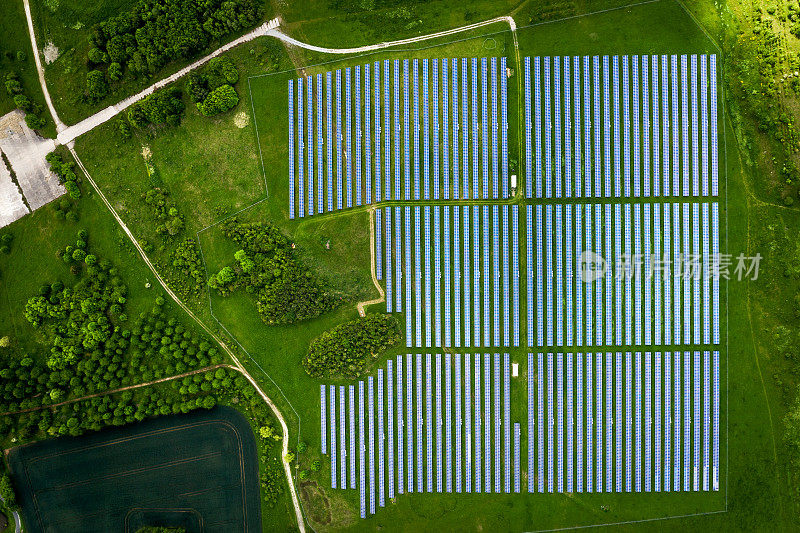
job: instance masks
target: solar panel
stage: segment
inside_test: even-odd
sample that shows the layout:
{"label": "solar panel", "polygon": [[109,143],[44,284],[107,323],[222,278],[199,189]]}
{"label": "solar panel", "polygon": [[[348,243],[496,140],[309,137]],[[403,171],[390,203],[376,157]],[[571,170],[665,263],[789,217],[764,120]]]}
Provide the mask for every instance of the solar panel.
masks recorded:
{"label": "solar panel", "polygon": [[[416,354],[416,388],[417,392],[416,401],[417,414],[416,425],[416,436],[417,440],[416,444],[417,462],[417,492],[424,492],[423,477],[423,444],[422,446],[423,437],[422,433],[423,427],[423,401],[422,380],[423,382],[422,358],[422,354]],[[430,448],[427,455],[430,459]],[[430,371],[425,375],[430,376]],[[430,443],[430,437],[427,442]],[[430,471],[430,464],[428,464],[429,469]],[[429,395],[427,397],[429,401]]]}
{"label": "solar panel", "polygon": [[448,82],[449,63],[447,58],[442,58],[441,62],[441,76],[442,98],[441,108],[442,110],[442,122],[441,120],[442,130],[441,152],[443,171],[442,169],[443,189],[443,196],[445,200],[450,199],[450,181],[449,138],[450,134],[449,129],[449,102],[450,86]]}
{"label": "solar panel", "polygon": [[481,109],[482,113],[481,118],[481,155],[482,183],[482,199],[489,199],[489,156],[487,139],[489,138],[488,133],[488,123],[489,119],[487,80],[487,58],[483,57],[481,60],[481,74],[480,78],[481,84]]}
{"label": "solar panel", "polygon": [[711,148],[710,153],[711,177],[711,196],[718,196],[718,149],[717,126],[717,83],[716,60],[716,54],[711,54],[709,60],[709,72],[710,92],[709,96],[710,104],[710,117],[709,115]]}
{"label": "solar panel", "polygon": [[[392,292],[393,287],[392,236],[392,210],[389,206],[384,209],[385,215],[385,249],[386,279],[385,283],[386,289],[386,309],[388,313],[392,312],[393,297]],[[376,256],[381,256],[381,248],[376,249]],[[379,231],[382,231],[382,227],[379,226]],[[381,210],[379,208],[376,213]]]}
{"label": "solar panel", "polygon": [[672,384],[671,355],[668,351],[662,354],[664,387],[663,392],[664,397],[663,448],[663,489],[666,493],[672,490],[671,476],[672,472],[672,430],[673,426],[672,411]]}
{"label": "solar panel", "polygon": [[[349,461],[350,481],[350,488],[352,489],[356,488],[355,455],[356,457],[355,442],[355,388],[353,384],[348,387],[348,402],[349,440],[349,448],[347,452]],[[343,486],[342,488],[347,488]]]}
{"label": "solar panel", "polygon": [[[575,449],[576,455],[574,465],[575,471],[574,480],[576,492],[584,492],[584,395],[583,397],[584,384],[583,371],[584,367],[583,354],[578,352],[575,357],[575,369],[576,377],[574,388],[576,397],[575,404],[575,416],[574,420],[575,430]],[[589,394],[586,401],[590,401]]]}
{"label": "solar panel", "polygon": [[[397,376],[396,380],[397,424],[397,458],[396,462],[397,466],[397,493],[401,494],[405,492],[404,487],[404,434],[406,426],[404,418],[404,398],[403,355],[398,355],[396,359],[396,370]],[[394,497],[394,493],[391,491],[392,481],[394,477],[394,469],[390,467],[389,471],[390,489],[390,498]]]}
{"label": "solar panel", "polygon": [[[462,431],[463,425],[461,405],[462,407],[462,387],[469,388],[469,380],[462,384],[462,377],[461,372],[462,360],[457,353],[454,357],[454,376],[455,408],[455,423],[454,427],[455,439],[455,493],[462,493]],[[468,407],[469,403],[467,400],[466,404]],[[467,429],[466,434],[470,435]],[[470,410],[467,407],[466,411]]]}
{"label": "solar panel", "polygon": [[429,425],[435,425],[436,433],[436,470],[435,474],[436,482],[436,492],[441,493],[442,491],[443,472],[442,443],[442,420],[443,416],[442,409],[442,373],[441,354],[437,353],[435,359],[435,386],[436,408],[435,419],[429,419]]}
{"label": "solar panel", "polygon": [[652,455],[652,415],[651,404],[652,400],[651,377],[651,352],[645,352],[644,382],[644,426],[645,430],[644,463],[644,490],[649,493],[652,489],[651,481]]}
{"label": "solar panel", "polygon": [[444,411],[445,433],[445,450],[446,454],[445,463],[445,489],[448,493],[452,492],[452,426],[451,379],[451,356],[448,352],[445,356],[444,380],[445,386],[445,404]]}
{"label": "solar panel", "polygon": [[[546,404],[544,393],[544,382],[545,378],[544,367],[544,358],[542,353],[538,353],[537,358],[537,427],[538,429],[537,436],[537,492],[544,493],[545,474],[545,464],[544,460],[545,454],[545,431],[544,408]],[[548,425],[551,437],[552,430],[548,420]]]}
{"label": "solar panel", "polygon": [[390,104],[390,84],[389,61],[384,59],[383,63],[384,97],[383,103],[384,119],[384,163],[383,167],[384,177],[384,200],[388,200],[392,197],[390,193],[391,187],[391,142],[390,144],[391,131],[389,114],[391,109]]}
{"label": "solar panel", "polygon": [[320,409],[321,431],[321,454],[327,454],[327,438],[326,415],[326,390],[325,385],[320,385]]}
{"label": "solar panel", "polygon": [[[453,209],[452,229],[453,247],[452,257],[453,259],[453,294],[454,298],[453,307],[454,318],[453,323],[453,335],[452,340],[455,347],[461,347],[461,311],[462,307],[461,290],[462,279],[461,260],[460,229],[460,220],[461,214],[460,207],[456,205]],[[468,284],[469,282],[464,272],[465,282],[463,283]],[[465,316],[468,316],[468,311],[464,305]],[[468,324],[465,324],[465,328],[468,332]]]}
{"label": "solar panel", "polygon": [[547,354],[547,440],[548,444],[547,453],[547,492],[552,493],[554,489],[554,481],[555,477],[554,466],[554,451],[555,447],[554,436],[554,410],[553,383],[554,379],[553,364],[553,354]]}
{"label": "solar panel", "polygon": [[432,80],[433,84],[432,88],[433,104],[432,103],[433,118],[431,126],[433,143],[433,151],[432,155],[433,167],[433,199],[438,200],[440,195],[439,178],[440,175],[439,132],[440,121],[439,116],[439,92],[438,59],[435,58],[431,60],[432,64]]}
{"label": "solar panel", "polygon": [[424,245],[423,249],[424,255],[424,279],[425,319],[424,323],[425,329],[425,347],[431,347],[432,339],[432,328],[433,320],[431,306],[431,244],[430,240],[431,234],[431,229],[430,225],[431,219],[430,215],[431,211],[430,206],[427,205],[423,207],[424,223]]}
{"label": "solar panel", "polygon": [[562,177],[561,172],[562,166],[561,139],[562,141],[561,122],[562,113],[561,108],[562,103],[561,88],[561,66],[560,57],[557,56],[552,58],[553,88],[552,86],[553,96],[554,111],[553,115],[555,131],[553,136],[556,164],[554,169],[555,173],[555,190],[554,195],[557,199],[562,197]]}
{"label": "solar panel", "polygon": [[[386,479],[388,486],[388,498],[391,499],[395,497],[395,489],[394,474],[395,470],[394,447],[394,438],[395,426],[394,419],[395,415],[394,400],[395,402],[394,389],[393,362],[390,358],[387,362],[387,415],[386,413],[388,439],[386,449],[388,453],[388,460],[386,470]],[[398,414],[402,417],[402,392],[398,389]],[[379,492],[381,500],[380,506],[383,506],[383,490]],[[398,387],[401,386],[401,381],[398,376]],[[401,449],[403,444],[400,444]]]}
{"label": "solar panel", "polygon": [[556,456],[556,490],[560,493],[564,493],[564,479],[565,475],[564,468],[564,390],[564,384],[563,373],[564,359],[563,354],[556,354],[556,399],[557,403],[556,418],[555,424],[557,429],[556,436],[557,455]]}
{"label": "solar panel", "polygon": [[339,386],[339,402],[340,410],[339,414],[340,429],[339,433],[340,437],[340,489],[347,489],[347,465],[346,461],[347,457],[347,442],[345,439],[345,421],[346,417],[345,386]]}
{"label": "solar panel", "polygon": [[720,399],[719,357],[719,352],[714,350],[713,355],[712,369],[713,375],[713,404],[712,408],[713,416],[713,427],[712,432],[713,436],[712,447],[712,490],[719,491],[719,421]]}
{"label": "solar panel", "polygon": [[[412,356],[408,353],[406,356],[406,411],[407,419],[406,423],[407,439],[407,484],[406,489],[408,493],[414,492],[414,442],[413,438],[415,425],[415,420],[413,416],[413,410],[412,395],[413,387]],[[419,397],[419,386],[417,392]]]}
{"label": "solar panel", "polygon": [[564,258],[566,262],[564,273],[564,283],[566,291],[565,314],[559,316],[565,316],[564,321],[566,324],[566,333],[565,346],[573,346],[573,282],[574,278],[572,236],[573,238],[572,221],[572,206],[567,204],[564,208],[564,215],[563,219],[564,227]]}
{"label": "solar panel", "polygon": [[[464,382],[465,386],[464,391],[464,456],[464,478],[465,492],[469,493],[472,492],[472,421],[471,414],[472,410],[471,379],[471,359],[470,354],[464,354]],[[477,427],[477,418],[476,420],[476,429]]]}
{"label": "solar panel", "polygon": [[563,422],[566,427],[566,449],[565,460],[566,464],[565,477],[566,492],[571,493],[574,491],[574,466],[573,462],[574,442],[574,436],[573,432],[574,428],[573,409],[573,354],[568,352],[565,356],[566,375],[565,388],[565,417]]}
{"label": "solar panel", "polygon": [[495,353],[493,366],[494,376],[494,396],[493,400],[494,408],[494,492],[498,494],[501,490],[501,446],[500,435],[501,417],[500,413],[501,393],[501,388],[500,375],[501,371],[500,364],[500,354]]}
{"label": "solar panel", "polygon": [[294,84],[292,80],[288,81],[288,120],[289,124],[288,131],[288,150],[289,172],[289,183],[288,187],[289,195],[289,218],[292,219],[295,217],[295,193],[294,189],[295,173],[295,149],[294,132],[295,125],[294,102]]}
{"label": "solar panel", "polygon": [[687,351],[684,354],[684,359],[683,363],[684,373],[683,381],[684,399],[683,414],[684,412],[683,429],[683,460],[683,490],[687,491],[691,490],[691,473],[692,450],[691,446],[692,410],[692,400],[691,402],[692,389],[690,385],[692,384],[692,372],[691,353]]}
{"label": "solar panel", "polygon": [[430,128],[428,111],[429,107],[428,84],[428,58],[422,59],[422,74],[423,88],[422,99],[423,121],[423,179],[423,196],[425,200],[430,199],[430,169],[429,165],[430,161],[429,132]]}
{"label": "solar panel", "polygon": [[375,432],[374,402],[373,397],[373,377],[369,375],[368,380],[368,433],[369,442],[368,446],[369,468],[369,510],[370,514],[375,514],[375,452],[374,448]]}
{"label": "solar panel", "polygon": [[492,375],[491,368],[490,354],[484,353],[484,392],[483,396],[484,402],[484,412],[483,410],[484,421],[484,492],[489,493],[492,491],[491,479],[492,479],[491,430],[492,411],[491,406],[492,401],[491,376]]}
{"label": "solar panel", "polygon": [[378,369],[377,382],[377,422],[378,466],[378,505],[383,508],[385,504],[385,472],[384,441],[385,437],[384,428],[384,378],[383,369]]}
{"label": "solar panel", "polygon": [[364,437],[365,439],[364,422],[365,415],[364,408],[364,382],[359,380],[358,385],[359,388],[358,393],[358,414],[359,420],[358,424],[359,452],[359,480],[360,514],[361,518],[366,518],[366,473],[365,448]]}
{"label": "solar panel", "polygon": [[[528,492],[531,493],[535,492],[535,477],[533,476],[534,460],[534,451],[536,450],[535,439],[535,427],[536,419],[534,415],[534,411],[536,404],[534,393],[534,357],[532,353],[528,353],[527,360],[527,380],[528,402],[528,445],[527,449],[528,453],[527,464]],[[539,380],[541,380],[541,374],[539,374]]]}
{"label": "solar panel", "polygon": [[443,272],[444,276],[444,333],[443,346],[449,347],[453,345],[451,331],[451,311],[452,307],[451,288],[451,257],[450,244],[451,240],[450,217],[450,206],[443,206],[443,234],[444,256],[443,258],[444,264]]}
{"label": "solar panel", "polygon": [[301,217],[305,217],[304,170],[305,172],[304,157],[305,148],[304,137],[304,123],[303,118],[304,114],[303,97],[303,79],[297,79],[297,103],[296,110],[297,132],[297,192],[296,196],[298,203],[297,215]]}
{"label": "solar panel", "polygon": [[[440,206],[433,206],[434,224],[433,230],[434,244],[434,270],[432,274],[434,285],[434,314],[433,318],[434,334],[434,345],[440,348],[442,344],[441,311],[441,258],[440,260],[441,248]],[[449,261],[447,267],[449,270]]]}
{"label": "solar panel", "polygon": [[513,467],[514,477],[514,493],[520,493],[520,423],[514,423],[514,463]]}
{"label": "solar panel", "polygon": [[[359,207],[362,203],[361,157],[361,144],[362,140],[361,117],[361,89],[360,68],[358,65],[354,67],[355,71],[354,81],[355,81],[354,101],[355,121],[355,133],[354,137],[355,147],[355,205]],[[348,151],[348,154],[352,153]]]}
{"label": "solar panel", "polygon": [[[552,175],[551,162],[552,158],[551,139],[551,133],[552,123],[550,106],[551,100],[551,90],[550,57],[543,57],[543,64],[544,122],[544,174],[544,186],[545,190],[544,195],[547,198],[552,198]],[[537,146],[537,153],[539,150],[539,146]]]}
{"label": "solar panel", "polygon": [[482,493],[482,456],[481,458],[482,446],[481,440],[483,421],[483,417],[481,411],[481,358],[479,353],[475,353],[475,360],[474,377],[475,381],[474,386],[474,410],[475,432],[475,493]]}
{"label": "solar panel", "polygon": [[[426,388],[425,395],[425,416],[426,442],[426,492],[433,492],[433,426],[435,423],[433,418],[432,395],[433,394],[431,381],[434,379],[431,356],[429,353],[425,355],[425,384]],[[436,378],[438,382],[438,374]]]}
{"label": "solar panel", "polygon": [[[708,491],[710,487],[709,481],[710,471],[709,458],[710,460],[710,432],[711,422],[710,418],[711,412],[711,390],[713,387],[711,380],[710,358],[711,359],[709,350],[703,353],[703,408],[703,428],[702,433],[703,437],[702,448],[702,491]],[[700,428],[696,425],[696,432]]]}
{"label": "solar panel", "polygon": [[308,166],[307,173],[307,192],[308,196],[307,205],[307,215],[310,216],[314,214],[314,203],[313,199],[314,183],[314,163],[313,159],[314,147],[313,108],[313,79],[310,75],[306,81],[306,86],[307,96],[306,100],[307,112],[307,145],[308,151],[307,162]]}
{"label": "solar panel", "polygon": [[512,271],[512,296],[513,300],[512,307],[512,325],[513,347],[520,347],[520,328],[519,321],[520,317],[519,288],[519,207],[516,205],[512,205],[511,210],[512,238],[511,247],[512,255],[511,259]]}
{"label": "solar panel", "polygon": [[568,57],[563,57],[563,108],[564,120],[563,124],[564,134],[564,187],[563,196],[568,197],[572,197],[572,147],[571,143],[572,137],[571,94],[570,90],[571,86],[571,74],[570,69],[572,60]]}
{"label": "solar panel", "polygon": [[330,424],[330,442],[331,464],[331,487],[335,489],[337,486],[337,456],[336,433],[336,408],[335,387],[331,384],[329,391],[329,398],[330,406],[329,410],[331,423]]}
{"label": "solar panel", "polygon": [[[491,93],[491,121],[492,127],[491,131],[492,167],[492,198],[497,199],[499,194],[498,157],[498,124],[497,120],[498,114],[497,81],[497,58],[492,57],[490,61]],[[484,135],[484,147],[486,137]],[[484,70],[484,77],[487,75]],[[486,197],[486,192],[483,196]]]}

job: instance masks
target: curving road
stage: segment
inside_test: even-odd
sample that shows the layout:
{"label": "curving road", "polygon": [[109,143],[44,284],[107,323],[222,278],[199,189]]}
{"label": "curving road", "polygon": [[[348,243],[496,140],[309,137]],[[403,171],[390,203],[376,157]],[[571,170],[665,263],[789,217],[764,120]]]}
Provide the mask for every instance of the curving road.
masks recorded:
{"label": "curving road", "polygon": [[[21,521],[19,514],[17,511],[12,511],[12,516],[14,520],[15,524],[15,533],[20,533],[22,532],[22,528]],[[4,502],[5,501],[1,495],[0,497],[0,501]]]}

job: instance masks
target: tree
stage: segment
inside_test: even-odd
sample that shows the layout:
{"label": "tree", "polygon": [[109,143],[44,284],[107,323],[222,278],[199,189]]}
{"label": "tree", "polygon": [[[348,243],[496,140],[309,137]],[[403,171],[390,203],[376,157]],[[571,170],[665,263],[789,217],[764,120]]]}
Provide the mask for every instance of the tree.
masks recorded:
{"label": "tree", "polygon": [[123,70],[121,64],[117,62],[112,62],[109,66],[108,70],[108,74],[109,78],[113,81],[118,81],[122,78],[123,74]]}
{"label": "tree", "polygon": [[87,74],[86,95],[90,101],[96,102],[105,97],[108,93],[108,86],[104,72],[97,70],[92,70]]}
{"label": "tree", "polygon": [[34,130],[38,130],[44,127],[47,123],[45,118],[40,116],[33,113],[28,113],[25,117],[25,121],[29,128]]}
{"label": "tree", "polygon": [[101,49],[96,47],[89,50],[88,55],[89,61],[95,64],[105,64],[108,60],[108,55]]}
{"label": "tree", "polygon": [[238,95],[233,87],[227,84],[219,87],[211,91],[205,99],[201,102],[197,103],[197,107],[201,114],[205,116],[212,116],[230,110],[238,104],[239,99]]}

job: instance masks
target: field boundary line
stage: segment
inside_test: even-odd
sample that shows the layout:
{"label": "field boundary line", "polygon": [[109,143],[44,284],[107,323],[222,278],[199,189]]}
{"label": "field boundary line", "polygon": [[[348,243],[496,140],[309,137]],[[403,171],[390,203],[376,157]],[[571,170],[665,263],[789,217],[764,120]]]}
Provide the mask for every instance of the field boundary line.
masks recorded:
{"label": "field boundary line", "polygon": [[605,527],[637,524],[677,519],[723,514],[728,513],[727,509],[720,510],[680,515],[662,517],[636,520],[592,524],[552,529],[531,530],[526,533],[550,533],[554,532],[575,530]]}

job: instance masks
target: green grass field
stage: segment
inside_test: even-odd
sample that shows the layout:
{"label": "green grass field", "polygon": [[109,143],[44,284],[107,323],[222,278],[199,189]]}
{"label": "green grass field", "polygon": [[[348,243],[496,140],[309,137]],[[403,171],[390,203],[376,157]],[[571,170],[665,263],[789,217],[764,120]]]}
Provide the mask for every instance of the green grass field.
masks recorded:
{"label": "green grass field", "polygon": [[[287,416],[293,446],[303,440],[310,450],[298,458],[299,471],[315,458],[329,459],[319,454],[319,382],[306,376],[300,362],[314,336],[356,315],[355,301],[378,296],[370,281],[368,213],[364,209],[299,221],[287,220],[285,122],[286,81],[302,73],[306,75],[393,57],[465,57],[506,54],[514,62],[508,25],[496,25],[471,34],[422,44],[423,48],[340,59],[296,49],[278,51],[280,75],[263,76],[269,41],[255,41],[229,53],[240,69],[239,106],[215,119],[205,119],[189,106],[182,126],[122,140],[112,121],[78,140],[76,150],[135,235],[157,244],[150,257],[166,262],[170,247],[159,249],[150,215],[140,196],[149,188],[142,148],[150,147],[154,165],[186,219],[185,237],[198,235],[208,273],[230,262],[234,249],[214,223],[243,209],[240,220],[270,221],[292,236],[304,258],[349,298],[345,306],[314,321],[291,327],[267,327],[260,321],[250,295],[201,297],[189,302],[209,324],[218,318],[221,331],[246,353],[244,363]],[[775,526],[790,529],[795,508],[782,422],[797,389],[792,354],[794,310],[791,304],[799,287],[792,254],[799,211],[772,203],[770,182],[764,168],[748,166],[726,113],[721,110],[727,147],[727,249],[730,253],[763,254],[762,277],[756,282],[730,282],[724,326],[731,340],[723,382],[727,387],[721,418],[726,435],[722,455],[728,464],[719,494],[644,494],[482,496],[478,495],[403,495],[365,522],[358,517],[358,491],[332,491],[328,466],[299,485],[306,514],[319,529],[398,529],[532,530],[658,518],[727,509],[725,513],[617,526],[629,530],[762,530]],[[616,0],[508,4],[500,1],[475,6],[442,2],[412,6],[419,28],[370,27],[364,14],[343,14],[324,0],[307,5],[294,4],[281,7],[289,35],[319,45],[348,46],[430,32],[515,10],[521,56],[716,52],[716,47],[677,1],[663,0],[589,16],[550,21],[619,6]],[[25,349],[41,354],[42,342],[22,316],[25,301],[44,283],[70,275],[66,267],[51,259],[54,250],[72,240],[80,227],[88,227],[93,245],[122,268],[132,292],[154,296],[130,299],[132,317],[136,300],[150,302],[156,294],[143,288],[149,273],[120,241],[122,235],[99,203],[89,198],[82,200],[79,223],[57,222],[47,207],[9,226],[16,236],[10,256],[0,255],[0,333],[11,331]],[[82,87],[85,66],[81,61],[88,26],[74,30],[77,21],[99,19],[125,3],[106,2],[97,8],[60,0],[61,10],[49,11],[42,0],[32,1],[41,46],[50,35],[65,55],[47,69],[51,88],[68,123],[91,113],[93,108],[70,105],[69,96]],[[703,2],[687,6],[717,40],[734,31],[725,8]],[[526,387],[522,379],[514,382],[512,420],[526,420]],[[517,130],[523,110],[509,103],[510,132]],[[397,346],[374,361],[372,374],[387,358],[407,350]],[[528,350],[510,350],[512,361],[524,363]],[[501,32],[491,37],[501,47],[488,51],[486,32]],[[233,118],[243,112],[251,122],[239,129]],[[509,83],[509,95],[516,102],[516,83]],[[36,75],[28,58],[29,73],[34,90]],[[377,304],[369,312],[384,312],[383,304]],[[322,246],[330,238],[331,250]]]}
{"label": "green grass field", "polygon": [[247,420],[232,408],[217,408],[211,411],[164,417],[125,427],[112,429],[76,438],[65,438],[14,448],[8,457],[27,528],[31,531],[72,530],[105,532],[110,530],[134,532],[145,525],[180,527],[194,532],[208,528],[233,529],[251,532],[261,531],[261,508],[259,500],[258,471],[255,440]]}

